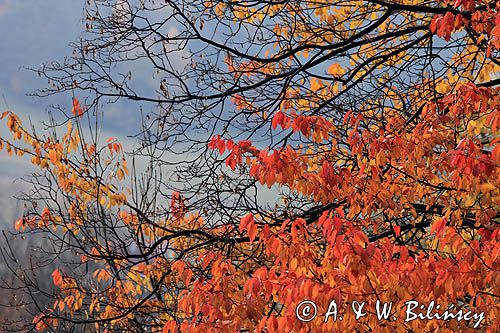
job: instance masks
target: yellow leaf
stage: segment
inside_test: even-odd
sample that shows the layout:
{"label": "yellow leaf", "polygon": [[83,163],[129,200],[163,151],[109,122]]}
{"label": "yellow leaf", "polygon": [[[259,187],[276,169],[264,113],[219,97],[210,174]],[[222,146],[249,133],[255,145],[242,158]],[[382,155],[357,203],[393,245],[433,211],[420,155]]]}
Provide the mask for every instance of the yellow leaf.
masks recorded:
{"label": "yellow leaf", "polygon": [[339,64],[335,63],[328,68],[328,74],[332,75],[336,77],[338,77],[342,76],[345,72],[344,70]]}

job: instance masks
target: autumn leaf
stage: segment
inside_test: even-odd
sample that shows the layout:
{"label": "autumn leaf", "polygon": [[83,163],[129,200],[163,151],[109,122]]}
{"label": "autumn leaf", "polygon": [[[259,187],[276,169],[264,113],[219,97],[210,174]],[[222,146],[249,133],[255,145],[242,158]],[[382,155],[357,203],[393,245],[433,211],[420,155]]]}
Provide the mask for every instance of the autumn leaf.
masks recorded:
{"label": "autumn leaf", "polygon": [[329,74],[336,77],[340,77],[345,73],[344,69],[340,66],[340,64],[335,63],[331,65],[330,65],[328,69],[328,74]]}
{"label": "autumn leaf", "polygon": [[23,230],[24,230],[26,226],[25,225],[25,219],[24,217],[20,217],[15,223],[15,227],[14,225],[16,231]]}
{"label": "autumn leaf", "polygon": [[63,280],[63,278],[59,270],[57,269],[53,271],[52,276],[54,285],[59,286],[59,288],[62,284]]}
{"label": "autumn leaf", "polygon": [[84,113],[83,109],[80,105],[79,101],[77,98],[73,98],[73,101],[72,114],[81,118],[82,116],[83,118],[83,113]]}

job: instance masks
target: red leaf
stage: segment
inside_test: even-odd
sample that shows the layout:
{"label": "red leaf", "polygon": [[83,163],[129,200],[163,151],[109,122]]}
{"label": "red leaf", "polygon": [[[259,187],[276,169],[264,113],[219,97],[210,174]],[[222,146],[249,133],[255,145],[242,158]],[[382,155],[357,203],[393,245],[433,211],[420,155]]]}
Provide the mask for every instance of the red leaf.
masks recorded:
{"label": "red leaf", "polygon": [[280,111],[278,111],[273,118],[272,123],[272,128],[275,129],[276,129],[278,125],[281,125],[283,127],[284,114]]}
{"label": "red leaf", "polygon": [[443,231],[447,221],[446,218],[441,218],[433,223],[431,226],[430,231],[432,233],[439,234]]}
{"label": "red leaf", "polygon": [[162,333],[169,333],[174,332],[176,331],[176,327],[177,325],[175,321],[173,320],[168,322],[163,326],[162,331]]}
{"label": "red leaf", "polygon": [[439,28],[438,29],[438,36],[442,37],[447,41],[449,41],[451,37],[451,33],[452,33],[454,29],[455,17],[451,12],[447,12],[440,23],[441,23]]}
{"label": "red leaf", "polygon": [[52,274],[53,281],[56,286],[60,286],[62,284],[63,280],[63,278],[61,274],[58,269],[55,269]]}
{"label": "red leaf", "polygon": [[246,229],[247,225],[252,222],[253,222],[254,219],[253,214],[249,213],[242,218],[241,217],[239,228],[240,232],[241,232]]}
{"label": "red leaf", "polygon": [[432,33],[436,33],[437,29],[440,24],[440,22],[442,19],[442,15],[437,15],[439,16],[435,16],[431,22],[430,27],[430,29]]}
{"label": "red leaf", "polygon": [[398,238],[401,234],[401,227],[396,225],[396,226],[393,227],[395,233]]}
{"label": "red leaf", "polygon": [[251,242],[252,242],[255,240],[257,233],[257,225],[252,221],[251,223],[247,225],[247,233],[249,237]]}

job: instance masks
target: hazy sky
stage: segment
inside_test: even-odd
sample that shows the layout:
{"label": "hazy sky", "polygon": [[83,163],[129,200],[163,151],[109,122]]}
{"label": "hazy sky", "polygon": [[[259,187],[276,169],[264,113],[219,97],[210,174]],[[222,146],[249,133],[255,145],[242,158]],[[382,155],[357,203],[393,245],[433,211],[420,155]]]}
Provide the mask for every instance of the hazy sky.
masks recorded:
{"label": "hazy sky", "polygon": [[[1,65],[0,76],[0,113],[8,109],[18,114],[24,124],[30,120],[40,128],[40,120],[47,120],[50,105],[59,105],[70,110],[72,95],[68,93],[42,98],[27,96],[38,88],[44,88],[48,82],[25,68],[38,68],[44,63],[55,61],[63,61],[65,57],[71,57],[72,49],[69,44],[79,38],[84,31],[85,23],[83,19],[85,0],[0,0],[0,61]],[[14,222],[22,213],[22,207],[12,197],[22,189],[22,182],[18,179],[32,170],[29,158],[10,158],[4,151],[0,151],[0,230],[4,225],[12,226]],[[104,106],[103,138],[118,137],[127,151],[135,141],[125,136],[135,134],[140,130],[141,118],[138,104],[123,100],[115,104]],[[151,76],[151,65],[134,62],[134,80],[149,96],[158,88],[158,79]],[[187,50],[170,55],[172,62],[182,67],[190,56]],[[4,120],[0,125],[0,136],[7,134]],[[162,10],[152,13],[152,15],[166,15]],[[174,32],[176,27],[166,27]],[[142,110],[147,113],[152,110],[146,108]]]}
{"label": "hazy sky", "polygon": [[[82,20],[85,0],[0,0],[0,61],[1,65],[0,76],[0,111],[11,110],[20,116],[23,122],[28,122],[28,117],[35,123],[47,118],[48,106],[52,104],[71,105],[71,95],[58,95],[41,99],[27,96],[31,92],[46,85],[46,81],[22,67],[38,68],[42,63],[56,60],[60,61],[71,54],[70,42],[74,41],[81,34],[84,24]],[[22,211],[16,201],[11,198],[20,190],[21,183],[15,179],[29,172],[30,166],[27,159],[22,160],[8,157],[5,152],[0,152],[0,223],[7,223],[12,225],[13,219],[20,215]],[[0,125],[0,135],[6,135],[5,122]]]}
{"label": "hazy sky", "polygon": [[[77,40],[84,31],[85,24],[83,20],[85,0],[0,0],[0,35],[2,39],[0,45],[0,113],[6,110],[10,110],[18,114],[24,124],[31,120],[39,129],[41,120],[47,120],[50,105],[59,105],[70,110],[73,94],[68,93],[42,98],[28,96],[26,95],[46,86],[48,81],[25,68],[39,68],[42,64],[54,61],[62,62],[65,57],[70,57],[72,53],[71,43]],[[14,221],[22,214],[22,206],[12,197],[24,187],[19,178],[33,170],[28,158],[10,158],[4,151],[0,151],[0,230],[5,224],[12,226]],[[135,140],[126,137],[140,132],[141,116],[138,104],[124,100],[114,104],[106,104],[104,112],[104,120],[102,124],[102,138],[117,137],[127,149],[134,145]],[[134,66],[136,82],[149,93],[156,89],[158,82],[151,77],[151,71],[148,65],[135,62]],[[6,135],[5,120],[0,126],[0,135]],[[175,58],[176,63],[183,63],[183,59]],[[159,11],[158,15],[165,14]],[[145,112],[151,111],[145,108]]]}

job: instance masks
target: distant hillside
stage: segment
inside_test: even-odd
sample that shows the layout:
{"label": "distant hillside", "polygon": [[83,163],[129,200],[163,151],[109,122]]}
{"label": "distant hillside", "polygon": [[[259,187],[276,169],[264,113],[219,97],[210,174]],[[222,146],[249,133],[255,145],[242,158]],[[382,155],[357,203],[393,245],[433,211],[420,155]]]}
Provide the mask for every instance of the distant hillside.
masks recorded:
{"label": "distant hillside", "polygon": [[17,180],[10,176],[0,176],[0,229],[10,229],[10,227],[18,217],[22,214],[23,210],[22,203],[13,197],[22,191],[26,186],[21,180]]}

